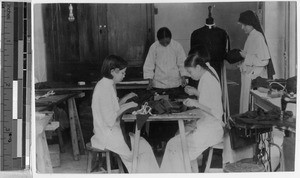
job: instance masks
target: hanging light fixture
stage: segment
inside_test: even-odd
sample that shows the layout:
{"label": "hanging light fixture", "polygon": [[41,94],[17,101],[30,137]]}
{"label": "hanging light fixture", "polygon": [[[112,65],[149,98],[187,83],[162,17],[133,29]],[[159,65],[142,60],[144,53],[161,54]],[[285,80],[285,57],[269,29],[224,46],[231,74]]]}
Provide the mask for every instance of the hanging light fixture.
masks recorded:
{"label": "hanging light fixture", "polygon": [[71,23],[72,22],[76,19],[75,18],[73,14],[73,7],[71,3],[69,6],[69,15],[68,19]]}

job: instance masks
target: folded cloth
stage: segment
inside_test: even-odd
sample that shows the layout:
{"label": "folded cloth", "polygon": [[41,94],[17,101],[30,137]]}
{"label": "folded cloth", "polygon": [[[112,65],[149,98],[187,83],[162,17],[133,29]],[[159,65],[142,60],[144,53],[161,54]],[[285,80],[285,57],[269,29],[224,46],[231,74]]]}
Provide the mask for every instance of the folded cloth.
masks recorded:
{"label": "folded cloth", "polygon": [[239,62],[245,59],[241,56],[240,51],[242,50],[238,49],[233,49],[229,51],[226,55],[225,59],[231,64]]}
{"label": "folded cloth", "polygon": [[286,88],[288,93],[291,93],[292,92],[296,94],[297,92],[297,76],[293,76],[295,77],[288,78],[286,81]]}
{"label": "folded cloth", "polygon": [[271,88],[279,91],[285,89],[286,84],[286,80],[284,79],[274,79],[274,80],[263,78],[259,76],[259,77],[256,78],[252,80],[251,85],[252,89],[257,89],[259,87],[267,88]]}
{"label": "folded cloth", "polygon": [[257,109],[259,110],[252,111],[248,111],[242,114],[236,115],[237,116],[232,116],[232,118],[235,122],[236,123],[242,123],[246,124],[250,126],[251,125],[259,124],[260,125],[270,126],[272,125],[280,119],[280,115],[281,111],[277,109],[273,109],[266,112],[261,109]]}

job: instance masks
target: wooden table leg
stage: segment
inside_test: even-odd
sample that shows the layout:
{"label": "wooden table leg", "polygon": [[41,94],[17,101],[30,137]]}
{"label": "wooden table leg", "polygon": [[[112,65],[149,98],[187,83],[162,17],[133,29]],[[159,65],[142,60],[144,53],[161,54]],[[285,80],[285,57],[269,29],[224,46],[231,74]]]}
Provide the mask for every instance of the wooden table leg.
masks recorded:
{"label": "wooden table leg", "polygon": [[73,105],[73,100],[71,100],[75,98],[70,98],[69,100],[68,98],[68,102],[69,118],[70,122],[71,136],[72,146],[73,150],[73,154],[74,160],[79,160],[80,158],[78,144],[78,140],[76,130],[75,117],[75,113]]}
{"label": "wooden table leg", "polygon": [[85,145],[83,137],[80,123],[77,109],[75,101],[75,98],[71,98],[74,111],[74,119],[76,128],[76,132],[78,140],[78,143],[80,154],[85,154]]}
{"label": "wooden table leg", "polygon": [[185,133],[184,124],[182,119],[180,119],[178,120],[180,136],[181,138],[181,142],[183,154],[183,159],[185,167],[185,171],[186,173],[190,173],[192,172],[191,167],[188,151],[188,149]]}
{"label": "wooden table leg", "polygon": [[45,128],[49,121],[52,117],[53,113],[51,114],[40,113],[36,113],[36,161],[37,171],[41,173],[53,173],[53,170],[50,155],[46,137],[45,132]]}
{"label": "wooden table leg", "polygon": [[133,152],[133,156],[132,171],[130,172],[134,173],[138,172],[137,171],[138,155],[139,151],[139,145],[140,135],[140,131],[137,126],[137,125],[136,123],[135,130],[134,145]]}

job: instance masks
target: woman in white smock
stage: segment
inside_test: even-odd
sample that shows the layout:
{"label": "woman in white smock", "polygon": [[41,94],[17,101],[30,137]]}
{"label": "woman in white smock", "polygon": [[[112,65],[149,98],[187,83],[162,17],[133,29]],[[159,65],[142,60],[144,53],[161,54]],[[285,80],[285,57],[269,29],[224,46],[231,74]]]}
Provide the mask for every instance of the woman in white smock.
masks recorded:
{"label": "woman in white smock", "polygon": [[[240,113],[243,113],[249,110],[249,98],[251,85],[251,81],[259,76],[263,78],[270,78],[275,74],[273,66],[268,65],[270,60],[270,55],[268,47],[258,18],[256,14],[250,10],[248,10],[240,14],[239,21],[241,27],[248,36],[248,37],[245,43],[244,48],[240,53],[244,59],[239,66],[241,73],[241,83],[240,106]],[[267,71],[267,64],[269,69]]]}
{"label": "woman in white smock", "polygon": [[165,89],[176,88],[180,86],[185,86],[186,82],[185,78],[187,75],[186,71],[184,68],[184,61],[186,57],[185,52],[181,44],[173,39],[172,38],[172,33],[167,27],[163,27],[158,30],[157,35],[158,40],[151,45],[148,52],[143,68],[143,73],[144,79],[149,79],[149,84],[148,88],[150,89],[154,88]]}
{"label": "woman in white smock", "polygon": [[[132,171],[133,150],[130,150],[124,139],[120,126],[119,116],[127,109],[138,106],[133,102],[126,103],[126,101],[136,95],[133,93],[128,94],[119,101],[116,93],[115,84],[123,80],[126,71],[127,63],[125,60],[117,56],[111,55],[106,57],[103,63],[101,71],[102,75],[102,79],[97,84],[94,90],[92,101],[92,107],[94,131],[94,134],[91,139],[92,146],[99,149],[107,149],[116,153],[120,156],[129,173]],[[137,172],[143,173],[158,172],[159,168],[151,147],[145,139],[141,138],[139,148],[139,158]],[[131,132],[130,136],[131,142],[131,146],[133,149],[134,136]]]}
{"label": "woman in white smock", "polygon": [[[195,54],[189,55],[185,61],[185,68],[194,80],[200,80],[197,89],[190,86],[185,86],[185,91],[190,95],[194,95],[198,96],[198,100],[191,99],[187,99],[183,102],[186,106],[199,108],[206,111],[203,116],[196,121],[186,124],[185,127],[187,143],[190,161],[194,160],[204,151],[209,147],[221,142],[223,135],[223,125],[222,118],[223,110],[221,96],[222,95],[221,88],[218,76],[215,70],[211,67],[207,61],[209,61],[209,54],[206,48],[204,46]],[[167,144],[161,166],[161,172],[167,172],[171,173],[178,172],[184,172],[185,170],[180,139],[180,135],[175,135]]]}

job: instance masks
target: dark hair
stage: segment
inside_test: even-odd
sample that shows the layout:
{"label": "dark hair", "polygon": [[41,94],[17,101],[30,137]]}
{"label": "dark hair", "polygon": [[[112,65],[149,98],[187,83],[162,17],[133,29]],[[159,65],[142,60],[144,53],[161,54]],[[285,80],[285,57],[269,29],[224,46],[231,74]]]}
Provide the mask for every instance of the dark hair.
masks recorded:
{"label": "dark hair", "polygon": [[[239,17],[238,22],[243,23],[243,24],[252,26],[252,27],[263,34],[263,35],[265,39],[265,36],[262,28],[258,17],[256,13],[251,10],[247,10],[247,11],[242,12]],[[266,42],[266,39],[265,40]]]}
{"label": "dark hair", "polygon": [[[242,23],[246,25],[251,25],[252,27],[263,35],[265,42],[268,48],[269,48],[268,45],[263,29],[261,25],[258,17],[256,13],[250,10],[248,10],[246,11],[241,13],[239,18],[238,21],[238,22]],[[272,62],[272,61],[270,58],[268,65],[267,64],[268,78],[272,79],[275,72]]]}
{"label": "dark hair", "polygon": [[195,66],[199,65],[203,68],[209,72],[219,81],[218,77],[213,73],[207,65],[206,63],[210,61],[210,55],[206,47],[202,45],[201,46],[197,46],[197,49],[193,48],[194,49],[189,52],[189,55],[185,61],[184,64],[185,67],[197,67]]}
{"label": "dark hair", "polygon": [[105,77],[111,79],[114,77],[111,74],[111,70],[117,68],[121,70],[127,67],[128,63],[122,58],[118,56],[114,55],[108,55],[104,60],[102,64],[101,71],[101,78]]}
{"label": "dark hair", "polygon": [[171,40],[172,36],[171,32],[167,27],[164,27],[160,28],[157,32],[157,39],[160,40],[166,38],[170,38]]}

